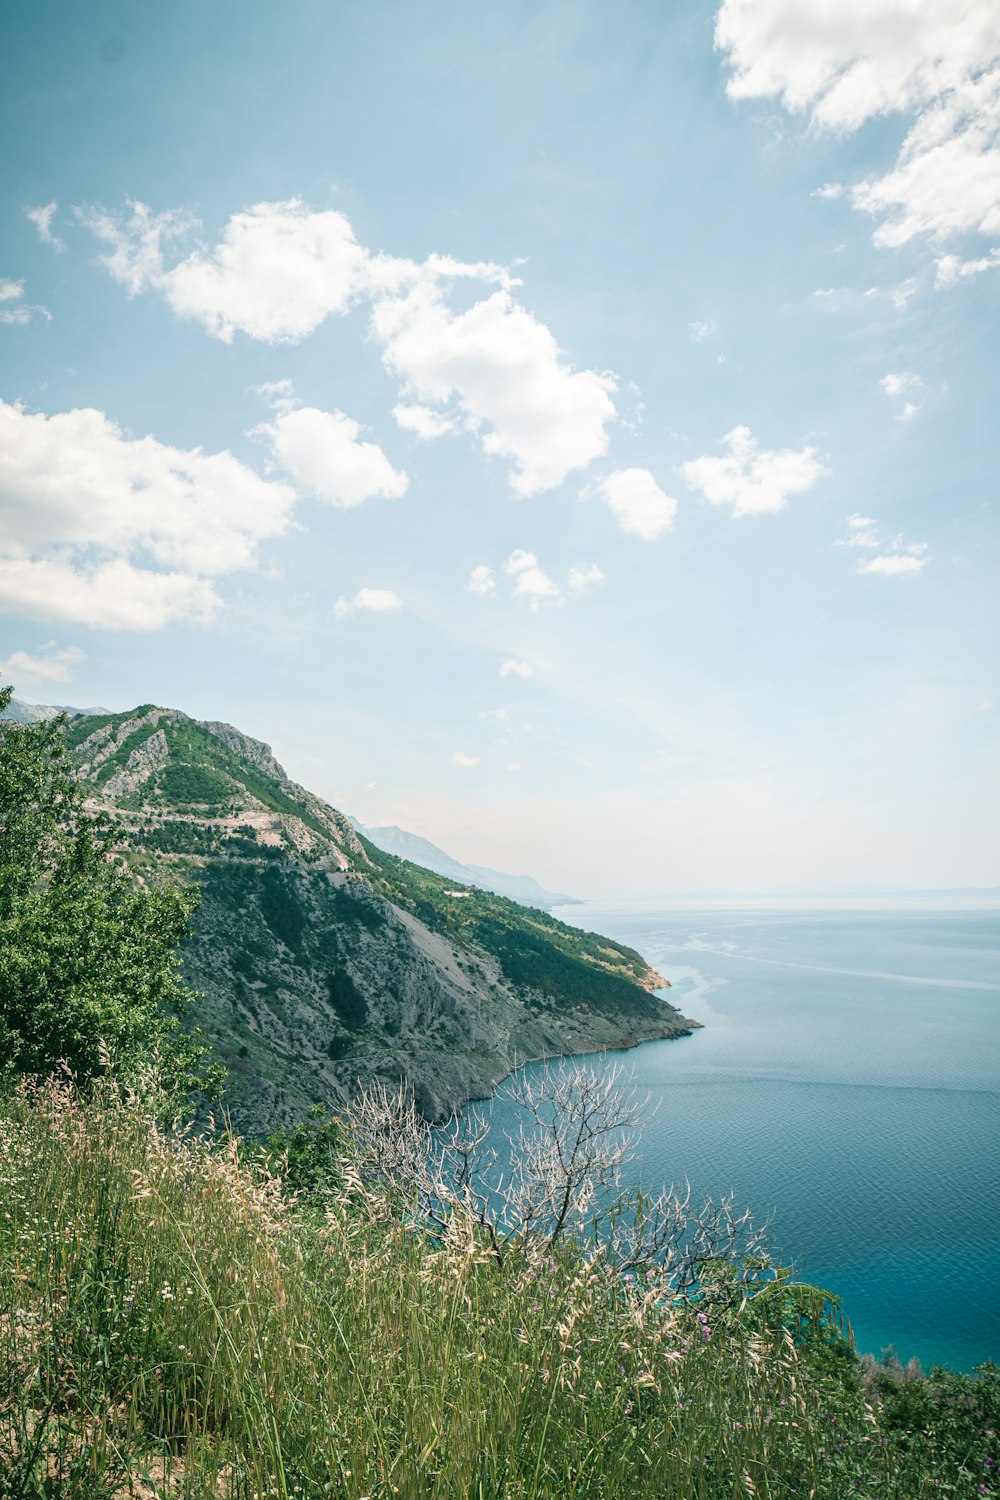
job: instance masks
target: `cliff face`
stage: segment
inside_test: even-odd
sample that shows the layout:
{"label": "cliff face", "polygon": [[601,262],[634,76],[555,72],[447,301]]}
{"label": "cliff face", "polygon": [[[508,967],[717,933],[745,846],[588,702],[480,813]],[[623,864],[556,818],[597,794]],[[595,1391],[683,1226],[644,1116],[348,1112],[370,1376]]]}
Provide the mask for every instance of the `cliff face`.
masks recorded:
{"label": "cliff face", "polygon": [[300,1116],[312,1102],[333,1105],[358,1082],[378,1075],[409,1079],[426,1114],[440,1118],[470,1098],[485,1094],[521,1060],[685,1034],[694,1026],[652,991],[664,983],[634,951],[482,890],[463,887],[368,845],[339,811],[288,779],[268,747],[226,724],[197,722],[178,712],[147,705],[130,713],[76,718],[65,729],[93,806],[112,819],[128,857],[144,879],[195,881],[203,900],[184,957],[185,978],[199,994],[194,1020],[231,1070],[227,1099],[238,1129],[252,1131]]}

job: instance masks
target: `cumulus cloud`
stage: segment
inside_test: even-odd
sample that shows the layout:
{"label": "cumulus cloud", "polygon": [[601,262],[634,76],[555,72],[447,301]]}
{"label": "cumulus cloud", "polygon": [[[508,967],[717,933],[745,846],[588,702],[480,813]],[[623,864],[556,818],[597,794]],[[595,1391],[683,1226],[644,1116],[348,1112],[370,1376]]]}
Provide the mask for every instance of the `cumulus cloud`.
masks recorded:
{"label": "cumulus cloud", "polygon": [[488,565],[482,564],[475,567],[472,571],[466,586],[469,591],[482,595],[494,594],[496,587],[496,580],[493,570]]}
{"label": "cumulus cloud", "polygon": [[935,263],[936,270],[935,285],[939,288],[952,288],[962,281],[979,275],[983,272],[1000,266],[1000,247],[994,247],[986,256],[963,260],[959,255],[949,254],[938,258]]}
{"label": "cumulus cloud", "polygon": [[479,764],[479,756],[471,756],[460,750],[457,750],[452,753],[451,760],[456,765],[465,768],[471,768]]}
{"label": "cumulus cloud", "polygon": [[928,543],[907,543],[901,533],[884,541],[876,519],[855,512],[846,518],[847,534],[838,540],[836,545],[878,554],[858,560],[854,571],[862,575],[903,576],[915,576],[922,572],[928,561]]}
{"label": "cumulus cloud", "polygon": [[712,320],[705,321],[695,321],[688,324],[689,333],[695,342],[703,342],[711,335],[717,331],[717,324]]}
{"label": "cumulus cloud", "polygon": [[605,573],[595,564],[571,568],[568,577],[568,583],[571,590],[577,593],[584,592],[605,581]]}
{"label": "cumulus cloud", "polygon": [[363,587],[350,599],[342,596],[337,599],[333,612],[336,619],[343,619],[360,612],[391,613],[398,611],[403,607],[403,600],[394,592],[386,589]]}
{"label": "cumulus cloud", "polygon": [[[191,318],[228,343],[238,331],[270,343],[298,341],[360,301],[370,306],[371,330],[388,371],[400,382],[402,399],[393,410],[398,424],[428,440],[459,429],[475,434],[485,454],[509,461],[511,487],[522,496],[548,490],[607,451],[616,382],[611,374],[574,368],[549,329],[513,297],[517,282],[504,267],[431,254],[424,263],[372,253],[358,243],[348,219],[337,211],[313,211],[296,199],[256,205],[230,218],[218,243],[169,262],[169,248],[198,227],[179,213],[155,213],[138,202],[118,217],[95,208],[80,215],[105,246],[104,264],[131,295],[153,288],[179,316]],[[495,288],[458,312],[448,298],[458,282],[482,282]]]}
{"label": "cumulus cloud", "polygon": [[622,530],[648,541],[656,540],[673,528],[678,501],[664,493],[648,470],[641,468],[629,468],[615,471],[584,493],[597,495],[606,504],[615,516]]}
{"label": "cumulus cloud", "polygon": [[29,690],[40,684],[65,683],[71,680],[73,668],[86,659],[85,653],[77,646],[59,649],[55,641],[44,644],[40,649],[43,654],[34,656],[22,650],[15,651],[8,657],[0,660],[0,682],[11,682],[22,691]]}
{"label": "cumulus cloud", "polygon": [[717,17],[716,42],[733,72],[726,88],[733,99],[776,98],[791,112],[808,112],[815,126],[843,133],[854,131],[871,118],[899,112],[915,118],[891,170],[856,184],[851,191],[852,205],[877,217],[876,244],[898,247],[921,235],[940,240],[962,233],[993,234],[1000,228],[1000,15],[994,0],[961,0],[947,7],[938,0],[845,0],[833,8],[821,0],[724,0]]}
{"label": "cumulus cloud", "polygon": [[534,674],[534,669],[528,662],[512,658],[508,658],[501,662],[499,669],[499,674],[501,678],[516,676],[523,678],[531,678]]}
{"label": "cumulus cloud", "polygon": [[101,564],[73,563],[60,559],[21,559],[0,557],[0,613],[113,630],[154,631],[176,621],[199,624],[213,620],[222,608],[222,601],[209,580],[179,571],[160,572],[136,566],[122,557]]}
{"label": "cumulus cloud", "polygon": [[211,454],[171,447],[150,436],[133,438],[97,409],[79,408],[51,417],[0,401],[0,609],[112,628],[153,629],[172,619],[204,620],[216,613],[221,603],[208,579],[257,566],[260,542],[287,529],[295,496],[289,485],[265,480],[227,451]]}
{"label": "cumulus cloud", "polygon": [[52,223],[58,208],[58,203],[54,200],[47,204],[25,210],[26,216],[35,227],[41,240],[60,252],[65,251],[67,247],[64,241],[52,232]]}
{"label": "cumulus cloud", "polygon": [[859,563],[856,570],[859,574],[876,574],[890,576],[916,575],[923,571],[928,559],[912,551],[880,555]]}
{"label": "cumulus cloud", "polygon": [[393,415],[398,425],[426,440],[437,438],[455,430],[457,424],[452,418],[432,408],[415,403],[400,403],[393,408]]}
{"label": "cumulus cloud", "polygon": [[0,277],[0,323],[12,326],[24,326],[31,322],[37,314],[51,321],[51,314],[43,307],[26,303],[24,299],[24,281]]}
{"label": "cumulus cloud", "polygon": [[[885,394],[891,398],[909,397],[921,391],[923,387],[922,378],[916,374],[908,372],[891,372],[881,379],[880,384]],[[897,421],[910,421],[920,409],[920,402],[905,398],[897,413]]]}
{"label": "cumulus cloud", "polygon": [[882,388],[888,396],[895,397],[920,388],[923,384],[922,379],[919,375],[908,372],[891,372],[879,381]]}
{"label": "cumulus cloud", "polygon": [[558,486],[572,470],[582,468],[608,450],[607,427],[616,414],[610,394],[617,388],[613,376],[575,368],[567,362],[549,329],[516,301],[506,284],[458,314],[448,305],[447,292],[455,267],[431,263],[406,275],[407,285],[375,296],[371,323],[373,335],[382,346],[385,367],[400,380],[407,402],[416,402],[424,425],[429,410],[476,433],[485,454],[511,460],[510,485],[518,495],[527,496]]}
{"label": "cumulus cloud", "polygon": [[399,498],[408,490],[408,475],[395,469],[377,443],[361,440],[361,424],[340,411],[327,412],[316,408],[296,406],[290,382],[278,382],[260,389],[262,394],[269,394],[277,412],[274,421],[254,427],[252,434],[269,442],[275,460],[301,491],[340,508],[354,507],[373,497]]}
{"label": "cumulus cloud", "polygon": [[790,496],[808,491],[818,479],[830,473],[812,448],[759,451],[756,440],[747,426],[738,426],[725,435],[722,441],[729,451],[724,457],[707,456],[685,463],[682,467],[687,483],[712,505],[730,505],[735,517],[773,513],[784,509]]}
{"label": "cumulus cloud", "polygon": [[554,601],[561,597],[561,588],[539,567],[537,556],[522,549],[514,549],[503,564],[504,572],[514,578],[514,594],[527,600],[531,609],[537,609],[546,601]]}
{"label": "cumulus cloud", "polygon": [[357,242],[349,220],[336,210],[314,211],[295,200],[258,204],[231,216],[217,245],[198,249],[168,268],[165,263],[165,246],[196,228],[192,221],[174,212],[155,214],[142,202],[131,202],[128,215],[118,218],[99,210],[82,211],[81,218],[108,248],[102,260],[113,276],[133,295],[150,288],[161,292],[176,315],[196,321],[224,342],[230,342],[238,331],[268,343],[295,342],[313,332],[329,317],[344,314],[364,288],[368,254]]}
{"label": "cumulus cloud", "polygon": [[[564,584],[557,581],[541,567],[538,557],[524,548],[514,548],[501,565],[501,571],[510,581],[510,592],[514,598],[526,602],[530,609],[537,610],[545,604],[557,604],[565,602],[564,589],[574,594],[580,594],[604,580],[604,574],[596,564],[574,567],[569,570]],[[484,563],[474,568],[465,587],[470,591],[482,595],[495,595],[498,587],[498,579],[494,569]]]}

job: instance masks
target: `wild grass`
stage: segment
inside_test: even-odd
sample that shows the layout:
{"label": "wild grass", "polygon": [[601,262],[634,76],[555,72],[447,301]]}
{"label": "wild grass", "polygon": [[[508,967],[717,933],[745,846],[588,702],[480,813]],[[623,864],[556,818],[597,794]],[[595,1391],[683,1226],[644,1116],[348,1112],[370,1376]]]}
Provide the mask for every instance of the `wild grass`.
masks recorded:
{"label": "wild grass", "polygon": [[0,1495],[6,1500],[182,1496],[186,1499],[449,1497],[666,1497],[670,1500],[842,1500],[855,1494],[885,1500],[995,1493],[984,1449],[958,1458],[925,1432],[888,1430],[864,1397],[856,1358],[827,1315],[823,1295],[780,1279],[746,1303],[723,1272],[694,1306],[676,1303],[654,1270],[625,1281],[600,1256],[568,1245],[553,1253],[526,1239],[499,1266],[475,1224],[456,1212],[439,1234],[415,1227],[411,1213],[346,1170],[340,1187],[299,1199],[229,1139],[208,1140],[161,1130],[143,1107],[96,1094],[84,1103],[67,1083],[54,1082],[22,1090],[0,1106]]}

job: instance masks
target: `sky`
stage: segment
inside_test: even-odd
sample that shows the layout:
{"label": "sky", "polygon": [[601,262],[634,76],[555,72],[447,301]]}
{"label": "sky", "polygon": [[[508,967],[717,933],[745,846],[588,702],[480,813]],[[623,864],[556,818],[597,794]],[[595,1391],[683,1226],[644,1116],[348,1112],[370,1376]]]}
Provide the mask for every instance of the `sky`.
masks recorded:
{"label": "sky", "polygon": [[291,776],[369,825],[395,823],[470,861],[530,873],[555,888],[593,895],[1000,885],[996,316],[1000,302],[1000,9],[981,0],[729,0],[716,4],[303,0],[38,2],[5,16],[0,78],[5,167],[0,194],[0,679],[29,701],[122,709],[149,701],[234,725],[270,743]]}

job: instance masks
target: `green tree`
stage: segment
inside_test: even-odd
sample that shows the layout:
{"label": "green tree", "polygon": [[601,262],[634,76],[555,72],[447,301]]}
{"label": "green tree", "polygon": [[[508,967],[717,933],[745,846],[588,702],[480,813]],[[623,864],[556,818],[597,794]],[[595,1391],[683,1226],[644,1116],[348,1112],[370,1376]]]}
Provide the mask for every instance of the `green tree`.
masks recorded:
{"label": "green tree", "polygon": [[[197,1089],[218,1092],[221,1070],[203,1065],[207,1049],[180,1024],[192,998],[181,977],[178,948],[198,899],[196,890],[153,889],[139,882],[113,850],[113,835],[105,820],[88,814],[62,735],[64,715],[45,723],[23,725],[0,719],[0,1080],[18,1075],[46,1075],[64,1063],[81,1083],[108,1073],[127,1086],[148,1074],[155,1059],[161,1085],[176,1096]],[[0,716],[11,699],[11,688],[0,689]]]}

